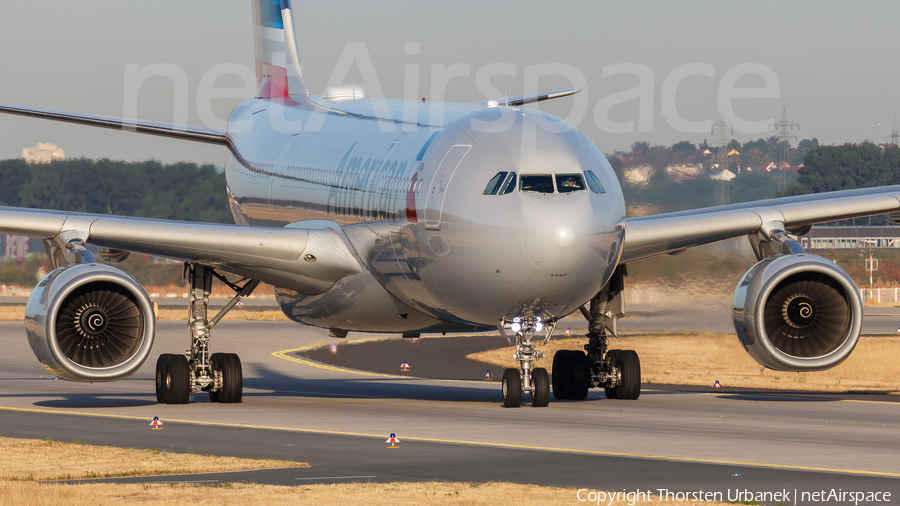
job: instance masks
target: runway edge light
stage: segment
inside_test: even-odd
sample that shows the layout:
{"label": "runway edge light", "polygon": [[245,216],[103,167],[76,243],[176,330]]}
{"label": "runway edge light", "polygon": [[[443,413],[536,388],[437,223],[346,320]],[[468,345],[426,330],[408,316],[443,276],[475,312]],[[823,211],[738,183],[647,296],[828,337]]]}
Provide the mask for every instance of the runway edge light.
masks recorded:
{"label": "runway edge light", "polygon": [[493,377],[492,372],[491,374],[490,370],[487,370],[484,375],[484,380],[487,381],[492,381]]}
{"label": "runway edge light", "polygon": [[410,367],[405,359],[401,365],[401,371],[408,372],[409,372],[410,368]]}
{"label": "runway edge light", "polygon": [[158,417],[154,417],[153,421],[150,423],[151,429],[152,430],[162,430],[163,428],[164,422],[160,421]]}
{"label": "runway edge light", "polygon": [[396,436],[394,433],[391,433],[389,438],[384,442],[386,443],[390,443],[390,446],[386,447],[389,449],[396,449],[400,447],[396,445],[401,442],[400,441]]}
{"label": "runway edge light", "polygon": [[716,390],[719,390],[721,387],[720,381],[716,380],[713,386]]}

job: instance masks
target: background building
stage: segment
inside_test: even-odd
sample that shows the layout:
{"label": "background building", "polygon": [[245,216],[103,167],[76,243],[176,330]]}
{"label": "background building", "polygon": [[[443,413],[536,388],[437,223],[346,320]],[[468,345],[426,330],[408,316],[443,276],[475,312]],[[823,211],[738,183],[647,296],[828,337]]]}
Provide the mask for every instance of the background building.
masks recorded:
{"label": "background building", "polygon": [[53,161],[59,161],[64,160],[64,150],[53,144],[47,143],[38,143],[36,146],[23,149],[22,155],[26,162],[31,164],[42,163],[49,163]]}

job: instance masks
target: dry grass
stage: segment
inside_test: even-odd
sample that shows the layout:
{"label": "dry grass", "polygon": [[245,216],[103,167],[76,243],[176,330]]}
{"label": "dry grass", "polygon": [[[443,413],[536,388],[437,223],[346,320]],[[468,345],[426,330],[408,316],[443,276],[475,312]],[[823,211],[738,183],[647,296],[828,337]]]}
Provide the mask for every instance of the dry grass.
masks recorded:
{"label": "dry grass", "polygon": [[[234,309],[225,316],[223,320],[258,320],[281,321],[288,321],[286,317],[279,311],[268,310],[264,311],[255,310],[251,308],[242,308],[240,309]],[[0,321],[23,321],[25,313],[25,305],[19,306],[0,306]],[[173,321],[187,320],[187,303],[185,300],[183,309],[163,309],[159,310],[158,320]],[[211,318],[217,312],[212,309],[210,316]]]}
{"label": "dry grass", "polygon": [[[611,340],[611,349],[635,349],[640,356],[643,382],[649,383],[712,386],[717,379],[723,387],[737,387],[846,392],[857,391],[892,393],[900,391],[900,376],[897,372],[900,361],[900,341],[893,337],[864,336],[848,359],[842,364],[828,371],[803,373],[792,373],[764,370],[746,353],[734,335],[705,333],[670,333],[641,335]],[[512,347],[470,354],[467,358],[503,367],[518,367],[510,357],[514,354]],[[538,364],[550,370],[554,353],[560,349],[583,349],[586,338],[553,340],[546,346],[538,347],[548,356]]]}
{"label": "dry grass", "polygon": [[[280,321],[289,321],[281,311],[276,311],[268,310],[264,311],[254,310],[251,308],[243,308],[239,309],[234,309],[227,313],[223,320],[257,320]],[[160,309],[157,319],[165,321],[178,321],[187,319],[187,303],[183,309]],[[209,317],[211,318],[218,312],[211,309]]]}
{"label": "dry grass", "polygon": [[[33,479],[144,475],[179,472],[188,466],[196,472],[232,470],[303,464],[282,461],[241,459],[174,454],[156,451],[91,446],[82,444],[0,438],[0,505],[109,505],[125,503],[140,503],[148,506],[168,504],[229,505],[251,506],[275,504],[306,505],[335,504],[362,504],[384,506],[399,504],[434,505],[489,505],[513,502],[525,506],[568,504],[578,502],[576,489],[502,483],[465,483],[451,482],[312,484],[293,487],[228,483],[200,484],[84,484],[70,485],[29,481]],[[686,506],[691,503],[650,501],[632,503],[625,498],[611,505],[653,505]],[[60,469],[67,470],[60,476]]]}
{"label": "dry grass", "polygon": [[[195,485],[191,484],[167,485],[121,485],[105,484],[83,485],[53,485],[49,484],[0,482],[0,506],[15,505],[55,506],[60,504],[101,506],[128,503],[139,503],[146,506],[177,504],[259,506],[274,504],[297,505],[358,504],[372,506],[391,506],[402,504],[429,506],[458,505],[487,506],[509,503],[525,506],[581,504],[576,497],[577,489],[501,483],[420,482],[416,483],[359,483],[298,486],[294,487],[242,484]],[[612,501],[613,506],[648,506],[652,505],[687,506],[697,503],[674,501]],[[706,502],[702,504],[713,506],[731,504],[720,502]]]}
{"label": "dry grass", "polygon": [[261,460],[174,453],[162,450],[148,450],[86,445],[81,443],[65,443],[28,439],[20,439],[0,437],[0,480],[13,481],[74,479],[86,478],[231,471],[264,468],[297,467],[308,467],[307,464],[281,460]]}
{"label": "dry grass", "polygon": [[0,306],[0,321],[20,321],[24,320],[25,310],[25,305],[19,306]]}

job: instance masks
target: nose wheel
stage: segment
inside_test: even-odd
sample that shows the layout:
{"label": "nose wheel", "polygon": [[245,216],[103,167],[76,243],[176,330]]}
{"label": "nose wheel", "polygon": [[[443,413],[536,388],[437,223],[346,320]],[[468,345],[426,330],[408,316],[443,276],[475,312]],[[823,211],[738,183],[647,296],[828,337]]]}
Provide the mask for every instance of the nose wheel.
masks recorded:
{"label": "nose wheel", "polygon": [[519,369],[507,368],[504,372],[502,382],[502,393],[505,407],[510,408],[516,408],[521,406],[522,396],[522,383]]}

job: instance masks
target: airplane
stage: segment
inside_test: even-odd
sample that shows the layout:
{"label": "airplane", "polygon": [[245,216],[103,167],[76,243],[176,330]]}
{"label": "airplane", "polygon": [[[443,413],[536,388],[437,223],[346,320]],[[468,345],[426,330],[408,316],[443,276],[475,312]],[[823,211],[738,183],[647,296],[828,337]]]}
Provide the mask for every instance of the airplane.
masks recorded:
{"label": "airplane", "polygon": [[[41,238],[54,270],[39,282],[26,304],[26,336],[39,361],[57,377],[73,381],[112,381],[129,377],[147,361],[154,341],[155,319],[148,293],[130,275],[113,266],[133,252],[183,261],[190,285],[188,315],[190,346],[184,354],[160,354],[155,368],[158,403],[187,404],[191,393],[208,393],[211,402],[240,403],[243,386],[241,359],[232,353],[212,352],[212,331],[221,318],[262,282],[274,285],[277,302],[290,321],[328,329],[338,339],[352,332],[398,333],[410,339],[424,333],[498,330],[515,350],[519,367],[505,370],[501,387],[504,407],[520,407],[526,394],[534,407],[546,407],[551,399],[586,399],[590,388],[603,388],[607,398],[634,400],[641,395],[640,359],[634,351],[607,349],[624,309],[626,266],[633,261],[746,235],[759,261],[740,280],[731,305],[736,334],[746,351],[762,366],[782,371],[818,371],[836,366],[851,354],[861,333],[862,301],[853,280],[835,263],[805,252],[795,238],[808,232],[814,223],[900,212],[900,185],[782,198],[626,219],[624,196],[611,166],[596,144],[571,124],[525,105],[569,96],[581,90],[571,89],[464,104],[372,99],[358,86],[334,86],[312,96],[301,68],[291,0],[252,0],[258,92],[232,110],[225,130],[5,105],[1,112],[225,146],[227,193],[235,223],[228,225],[7,207],[0,207],[0,232]],[[577,311],[587,318],[589,329],[584,350],[561,350],[552,357],[552,377],[534,362],[546,357],[538,348],[550,340],[558,320]],[[235,297],[212,318],[207,305],[213,278],[235,290]],[[100,263],[87,245],[99,248]]]}

